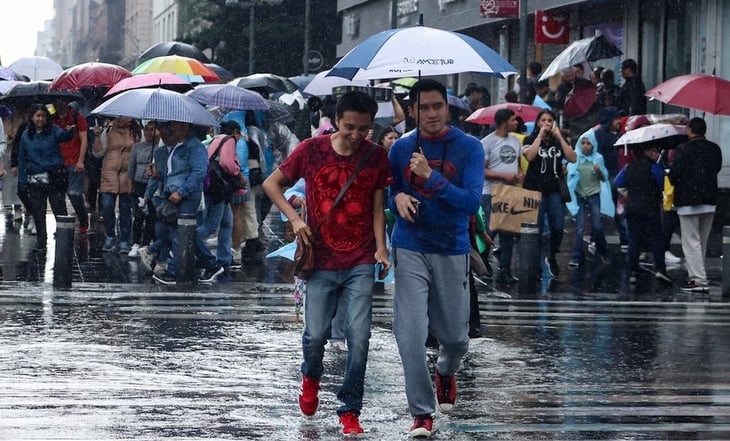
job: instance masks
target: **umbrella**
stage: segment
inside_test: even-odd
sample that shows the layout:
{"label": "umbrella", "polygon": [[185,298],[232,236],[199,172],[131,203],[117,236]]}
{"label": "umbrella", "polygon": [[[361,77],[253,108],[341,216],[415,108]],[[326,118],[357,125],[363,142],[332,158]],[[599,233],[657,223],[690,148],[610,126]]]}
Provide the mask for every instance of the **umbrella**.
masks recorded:
{"label": "umbrella", "polygon": [[216,82],[220,80],[217,74],[211,69],[203,63],[195,59],[176,55],[170,55],[153,58],[137,66],[131,73],[136,74],[160,72],[172,73],[177,75],[191,83]]}
{"label": "umbrella", "polygon": [[18,74],[26,76],[32,81],[41,80],[52,80],[63,71],[63,67],[49,58],[40,56],[34,56],[30,57],[24,57],[17,60],[8,66],[12,70]]}
{"label": "umbrella", "polygon": [[13,87],[18,84],[23,83],[23,81],[11,80],[0,80],[0,94],[4,94],[8,92],[7,91]]}
{"label": "umbrella", "polygon": [[199,85],[186,94],[190,97],[205,105],[219,106],[225,108],[239,110],[268,110],[269,106],[266,100],[258,93],[228,84],[212,84],[210,85]]}
{"label": "umbrella", "polygon": [[479,108],[466,118],[466,121],[478,124],[486,125],[495,123],[495,115],[498,110],[503,109],[509,109],[513,111],[515,115],[521,117],[526,122],[536,121],[537,116],[543,109],[539,107],[525,104],[513,103],[502,103],[485,107]]}
{"label": "umbrella", "polygon": [[6,67],[2,66],[0,66],[0,80],[6,81],[10,81],[19,80],[21,79],[18,74],[12,70]]}
{"label": "umbrella", "polygon": [[608,40],[598,31],[595,36],[575,41],[569,45],[552,61],[541,75],[540,80],[547,79],[561,72],[566,69],[570,69],[574,65],[582,63],[621,56],[622,52],[613,43]]}
{"label": "umbrella", "polygon": [[689,74],[672,78],[647,91],[645,95],[665,103],[719,115],[730,115],[730,103],[727,98],[730,94],[730,81],[712,75],[700,74]]}
{"label": "umbrella", "polygon": [[658,123],[645,126],[632,130],[626,132],[618,139],[614,145],[618,146],[643,144],[661,148],[673,148],[683,142],[687,141],[687,126],[681,125],[662,123]]}
{"label": "umbrella", "polygon": [[228,83],[238,87],[249,89],[262,89],[269,93],[283,92],[288,93],[292,93],[298,89],[295,83],[285,77],[269,73],[259,73],[237,78],[236,78]]}
{"label": "umbrella", "polygon": [[158,57],[172,55],[177,55],[195,59],[204,63],[210,63],[210,59],[199,49],[191,44],[175,41],[169,41],[156,44],[145,50],[138,58],[140,64],[151,59]]}
{"label": "umbrella", "polygon": [[579,118],[585,115],[594,105],[597,99],[596,88],[591,84],[586,84],[586,85],[574,86],[574,89],[570,92],[566,98],[563,110],[563,115],[567,118]]}
{"label": "umbrella", "polygon": [[629,116],[625,123],[624,130],[627,132],[647,125],[659,123],[664,123],[678,125],[687,125],[688,121],[688,117],[685,115],[677,113],[673,114],[644,114]]}
{"label": "umbrella", "polygon": [[104,97],[108,98],[124,91],[133,89],[158,87],[179,92],[185,92],[194,88],[189,82],[175,74],[167,73],[151,73],[135,75],[123,79],[116,83],[112,88],[108,90]]}
{"label": "umbrella", "polygon": [[449,106],[455,107],[460,111],[464,111],[462,112],[469,113],[470,109],[468,105],[461,99],[460,98],[453,95],[448,94],[447,97],[447,101]]}
{"label": "umbrella", "polygon": [[219,77],[221,82],[227,82],[235,78],[235,75],[231,72],[223,67],[219,66],[218,64],[212,63],[205,63],[205,65],[215,72]]}
{"label": "umbrella", "polygon": [[310,73],[305,75],[300,75],[288,77],[290,81],[292,81],[298,88],[298,89],[303,91],[306,86],[314,79],[316,75],[314,73]]}
{"label": "umbrella", "polygon": [[502,78],[507,75],[517,73],[517,69],[486,45],[471,37],[459,33],[436,29],[420,25],[415,27],[385,30],[369,37],[347,53],[330,71],[329,76],[338,76],[352,80],[394,78],[394,77],[449,74],[465,72],[481,72],[485,74]]}
{"label": "umbrella", "polygon": [[205,108],[194,99],[182,94],[172,91],[159,88],[155,89],[135,89],[122,92],[95,108],[91,113],[114,117],[129,117],[137,119],[143,119],[163,121],[179,121],[204,126],[218,126],[217,122]]}
{"label": "umbrella", "polygon": [[72,100],[78,100],[83,99],[83,95],[70,91],[50,91],[49,87],[51,83],[48,81],[33,81],[29,82],[19,82],[12,87],[0,98],[0,102],[7,104],[20,104],[24,103],[29,104],[37,102],[40,103],[50,103],[60,98]]}
{"label": "umbrella", "polygon": [[279,122],[285,124],[287,124],[295,121],[295,118],[291,114],[288,107],[284,104],[277,101],[271,100],[267,100],[269,107],[268,111],[266,113],[266,119],[271,122]]}
{"label": "umbrella", "polygon": [[304,88],[303,92],[311,95],[322,96],[332,95],[332,90],[334,87],[349,86],[358,86],[365,87],[369,85],[369,80],[364,80],[352,81],[341,77],[327,76],[330,71],[328,69],[317,74],[308,85]]}
{"label": "umbrella", "polygon": [[122,79],[133,76],[128,70],[120,66],[112,64],[95,62],[89,62],[80,64],[65,70],[57,76],[50,86],[49,90],[65,90],[78,91],[84,88],[92,88],[96,87],[105,88],[110,88]]}

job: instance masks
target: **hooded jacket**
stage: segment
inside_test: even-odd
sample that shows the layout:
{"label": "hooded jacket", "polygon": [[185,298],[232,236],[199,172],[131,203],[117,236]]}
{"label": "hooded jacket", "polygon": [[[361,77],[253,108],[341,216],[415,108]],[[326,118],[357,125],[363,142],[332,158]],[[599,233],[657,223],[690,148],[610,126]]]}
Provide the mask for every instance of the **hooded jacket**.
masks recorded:
{"label": "hooded jacket", "polygon": [[610,131],[610,127],[615,119],[621,116],[621,110],[616,107],[610,106],[602,109],[599,113],[599,126],[595,130],[595,138],[597,142],[594,146],[596,152],[600,153],[603,157],[607,168],[609,172],[608,178],[615,176],[619,170],[618,159],[618,152],[617,148],[614,144],[619,138],[621,134],[618,132],[614,133]]}
{"label": "hooded jacket", "polygon": [[[594,130],[590,129],[581,135],[574,146],[577,156],[576,162],[567,164],[567,182],[568,188],[571,194],[571,201],[565,204],[573,217],[577,214],[579,209],[578,200],[575,190],[577,187],[580,177],[578,170],[579,164],[587,162],[599,165],[603,178],[600,184],[600,207],[601,213],[612,218],[615,213],[615,207],[612,198],[608,172],[604,162],[603,156],[597,152],[597,143]],[[581,143],[583,138],[587,138],[593,146],[592,155],[584,155],[582,150]]]}
{"label": "hooded jacket", "polygon": [[414,224],[398,216],[391,240],[394,248],[402,248],[417,252],[451,255],[468,254],[470,250],[469,233],[469,217],[479,210],[484,176],[484,153],[479,140],[455,127],[450,127],[445,133],[433,138],[420,137],[418,144],[426,157],[432,170],[431,176],[427,179],[416,177],[412,180],[409,166],[412,154],[416,146],[416,131],[412,132],[399,139],[392,147],[389,155],[393,179],[389,199],[389,208],[394,213],[398,213],[394,198],[398,194],[404,192],[420,200],[419,216]]}

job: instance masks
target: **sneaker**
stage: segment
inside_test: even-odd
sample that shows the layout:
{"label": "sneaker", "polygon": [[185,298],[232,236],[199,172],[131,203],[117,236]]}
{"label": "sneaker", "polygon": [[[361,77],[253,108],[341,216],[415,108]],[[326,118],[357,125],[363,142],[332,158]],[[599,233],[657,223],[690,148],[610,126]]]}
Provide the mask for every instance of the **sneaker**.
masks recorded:
{"label": "sneaker", "polygon": [[626,254],[624,253],[628,253],[629,248],[628,244],[623,244],[623,242],[620,246],[620,252]]}
{"label": "sneaker", "polygon": [[[152,255],[147,246],[143,246],[145,247],[138,248],[137,253],[139,260],[140,265],[145,272],[148,273],[152,272],[153,255]],[[130,250],[130,256],[132,251]]]}
{"label": "sneaker", "polygon": [[656,279],[667,283],[672,284],[673,282],[669,275],[665,272],[655,272],[655,277]]}
{"label": "sneaker", "polygon": [[224,272],[223,266],[214,266],[206,269],[203,274],[199,279],[198,277],[198,282],[207,283],[211,283],[215,281],[218,276]]}
{"label": "sneaker", "polygon": [[360,424],[358,419],[358,415],[354,412],[345,412],[339,416],[339,420],[343,427],[342,433],[345,435],[352,435],[364,433],[364,431]]}
{"label": "sneaker", "polygon": [[37,229],[34,221],[32,219],[28,230],[31,235],[37,235]]}
{"label": "sneaker", "polygon": [[105,252],[113,252],[115,249],[115,238],[111,237],[106,237],[104,243],[102,247],[102,251]]}
{"label": "sneaker", "polygon": [[592,255],[595,255],[597,250],[596,243],[597,242],[590,242],[587,247],[588,252]]}
{"label": "sneaker", "polygon": [[429,414],[425,414],[423,415],[419,415],[414,418],[414,421],[409,431],[409,436],[413,438],[430,438],[432,433],[433,423],[433,417]]}
{"label": "sneaker", "polygon": [[693,280],[689,280],[681,286],[680,285],[680,290],[686,292],[709,292],[708,286],[699,284]]}
{"label": "sneaker", "polygon": [[320,380],[303,375],[301,388],[299,398],[298,398],[300,409],[303,415],[308,416],[313,416],[317,411],[319,403],[318,394],[320,387]]}
{"label": "sneaker", "polygon": [[579,267],[580,263],[578,259],[577,259],[574,258],[569,261],[568,266],[572,268],[576,268]]}
{"label": "sneaker", "polygon": [[158,262],[155,266],[153,270],[153,274],[157,274],[158,275],[163,274],[167,272],[167,263],[162,262]]}
{"label": "sneaker", "polygon": [[681,262],[681,258],[678,257],[674,255],[671,251],[667,250],[665,253],[665,263],[668,264],[678,264]]}
{"label": "sneaker", "polygon": [[128,253],[128,256],[133,258],[138,257],[139,253],[140,245],[136,243],[132,245],[132,246]]}
{"label": "sneaker", "polygon": [[343,352],[347,352],[347,344],[345,340],[339,339],[330,339],[328,343],[331,348],[335,350]]}
{"label": "sneaker", "polygon": [[651,254],[648,252],[641,252],[639,257],[639,261],[641,262],[645,262],[651,259]]}
{"label": "sneaker", "polygon": [[436,393],[438,405],[441,412],[445,414],[451,413],[453,410],[457,392],[455,376],[453,374],[448,376],[442,376],[436,370],[435,381]]}
{"label": "sneaker", "polygon": [[128,254],[130,251],[130,247],[128,243],[124,241],[123,241],[119,243],[118,252],[121,254]]}
{"label": "sneaker", "polygon": [[176,285],[176,276],[173,274],[166,271],[164,273],[160,274],[154,274],[153,276],[153,280],[159,283],[166,285]]}

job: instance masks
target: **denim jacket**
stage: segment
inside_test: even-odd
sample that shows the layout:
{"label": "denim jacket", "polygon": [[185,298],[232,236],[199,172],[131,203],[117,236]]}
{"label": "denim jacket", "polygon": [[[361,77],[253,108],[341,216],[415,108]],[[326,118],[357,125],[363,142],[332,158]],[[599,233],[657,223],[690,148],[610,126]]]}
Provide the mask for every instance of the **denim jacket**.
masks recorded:
{"label": "denim jacket", "polygon": [[163,166],[166,170],[163,191],[164,194],[171,194],[176,191],[185,199],[195,199],[199,200],[202,196],[204,179],[206,175],[208,162],[207,149],[198,139],[191,135],[180,145],[174,148],[171,152],[171,169],[167,172],[167,162],[164,164],[158,164],[158,167]]}

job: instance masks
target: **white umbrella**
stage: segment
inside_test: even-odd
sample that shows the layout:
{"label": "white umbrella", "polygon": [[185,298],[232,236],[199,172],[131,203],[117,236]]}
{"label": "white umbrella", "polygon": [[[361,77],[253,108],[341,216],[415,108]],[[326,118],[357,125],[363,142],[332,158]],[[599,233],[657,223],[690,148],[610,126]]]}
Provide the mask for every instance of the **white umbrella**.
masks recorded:
{"label": "white umbrella", "polygon": [[687,126],[663,123],[656,123],[628,131],[619,138],[614,145],[619,146],[635,144],[640,144],[660,142],[668,147],[673,147],[687,139]]}
{"label": "white umbrella", "polygon": [[345,55],[330,71],[329,76],[338,76],[353,80],[393,78],[408,76],[422,76],[449,74],[464,72],[478,72],[501,78],[519,71],[488,46],[469,36],[462,34],[419,25],[414,27],[386,30],[369,37]]}
{"label": "white umbrella", "polygon": [[60,74],[64,70],[62,66],[49,58],[41,56],[33,56],[31,57],[24,57],[17,60],[8,66],[12,70],[18,74],[26,76],[32,81],[41,80],[52,80]]}
{"label": "white umbrella", "polygon": [[139,119],[166,121],[176,121],[205,126],[217,126],[218,124],[214,118],[204,107],[191,97],[169,90],[159,88],[157,89],[136,89],[125,91],[96,107],[91,113],[115,117],[128,117]]}
{"label": "white umbrella", "polygon": [[612,43],[599,33],[595,36],[575,41],[568,46],[552,61],[541,75],[540,80],[547,79],[564,71],[577,64],[583,64],[587,62],[616,57],[622,55],[622,52]]}
{"label": "white umbrella", "polygon": [[303,92],[311,95],[320,96],[332,95],[332,90],[334,87],[347,86],[359,86],[364,87],[369,85],[369,80],[359,80],[353,81],[345,78],[334,76],[327,76],[331,70],[326,70],[317,74],[304,89]]}

